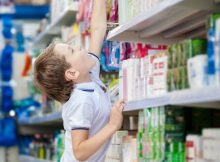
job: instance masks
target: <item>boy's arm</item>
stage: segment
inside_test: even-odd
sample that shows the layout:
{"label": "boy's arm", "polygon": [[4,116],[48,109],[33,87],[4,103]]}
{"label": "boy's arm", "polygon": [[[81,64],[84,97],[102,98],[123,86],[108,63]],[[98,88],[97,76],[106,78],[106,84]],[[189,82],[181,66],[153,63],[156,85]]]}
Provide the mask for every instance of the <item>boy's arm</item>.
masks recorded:
{"label": "boy's arm", "polygon": [[91,156],[98,151],[101,147],[115,132],[121,128],[121,126],[123,118],[122,112],[124,105],[122,101],[119,101],[112,109],[112,110],[109,123],[103,128],[95,135],[94,136],[89,138],[89,131],[87,130],[73,130],[72,133],[72,141],[73,151],[75,156],[77,160],[81,161],[85,161]]}
{"label": "boy's arm", "polygon": [[103,129],[94,136],[90,138],[88,138],[89,131],[87,130],[76,130],[72,131],[73,147],[73,151],[75,156],[77,160],[81,161],[85,161],[97,151],[111,136],[115,133],[116,129],[115,127],[108,124],[103,128]]}
{"label": "boy's arm", "polygon": [[93,11],[92,10],[91,28],[91,38],[90,43],[89,52],[96,54],[99,58],[101,50],[103,41],[105,36],[107,27],[106,16],[106,9],[105,0],[94,0]]}

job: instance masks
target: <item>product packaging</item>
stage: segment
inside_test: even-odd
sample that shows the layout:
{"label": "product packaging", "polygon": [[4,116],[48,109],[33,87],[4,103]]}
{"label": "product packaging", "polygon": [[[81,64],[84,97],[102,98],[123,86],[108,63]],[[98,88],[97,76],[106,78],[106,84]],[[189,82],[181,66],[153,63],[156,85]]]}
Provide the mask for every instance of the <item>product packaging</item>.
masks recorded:
{"label": "product packaging", "polygon": [[208,83],[207,76],[207,55],[198,55],[188,60],[188,76],[189,80],[190,88],[194,89],[195,88],[202,88],[208,85],[207,81]]}
{"label": "product packaging", "polygon": [[[216,35],[216,20],[220,18],[220,14],[212,14],[209,16],[208,23],[208,32],[207,37],[208,43],[207,47],[208,61],[208,75],[209,85],[211,86],[215,86],[216,84],[216,80],[215,76],[216,76],[215,64],[219,64],[217,63],[215,63],[215,51]],[[218,62],[218,59],[217,60]]]}

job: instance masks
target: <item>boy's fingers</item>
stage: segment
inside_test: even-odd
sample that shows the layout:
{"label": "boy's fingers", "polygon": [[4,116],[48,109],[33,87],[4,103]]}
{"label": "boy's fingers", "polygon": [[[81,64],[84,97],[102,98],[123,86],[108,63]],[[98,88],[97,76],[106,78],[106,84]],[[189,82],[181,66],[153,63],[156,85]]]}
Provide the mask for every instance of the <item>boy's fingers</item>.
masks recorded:
{"label": "boy's fingers", "polygon": [[120,110],[123,111],[124,110],[124,106],[126,105],[122,104],[120,107]]}
{"label": "boy's fingers", "polygon": [[124,104],[124,101],[123,100],[119,100],[116,104],[116,106],[121,106],[119,105]]}

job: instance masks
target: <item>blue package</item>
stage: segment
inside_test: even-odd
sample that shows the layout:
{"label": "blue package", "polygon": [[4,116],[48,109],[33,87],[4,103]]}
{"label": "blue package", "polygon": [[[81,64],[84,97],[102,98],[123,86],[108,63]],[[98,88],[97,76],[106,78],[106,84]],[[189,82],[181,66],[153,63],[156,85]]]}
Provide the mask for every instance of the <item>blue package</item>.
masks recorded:
{"label": "blue package", "polygon": [[15,120],[13,118],[7,117],[5,118],[0,120],[0,146],[9,147],[17,145],[18,141],[17,141],[16,124]]}
{"label": "blue package", "polygon": [[12,39],[13,34],[12,34],[11,30],[13,25],[12,20],[12,18],[8,16],[4,16],[2,19],[3,25],[2,24],[3,28],[2,33],[5,39]]}
{"label": "blue package", "polygon": [[117,42],[109,42],[109,59],[108,66],[111,71],[119,71],[120,54],[120,44]]}
{"label": "blue package", "polygon": [[11,110],[13,109],[13,89],[9,86],[4,86],[2,89],[2,96],[1,94],[2,98],[1,107],[3,112],[7,113]]}
{"label": "blue package", "polygon": [[207,71],[209,76],[209,85],[215,84],[214,83],[215,71],[215,67],[214,52],[214,47],[215,41],[214,43],[215,37],[215,32],[214,28],[210,28],[208,32],[208,42],[207,46],[208,62],[208,67]]}

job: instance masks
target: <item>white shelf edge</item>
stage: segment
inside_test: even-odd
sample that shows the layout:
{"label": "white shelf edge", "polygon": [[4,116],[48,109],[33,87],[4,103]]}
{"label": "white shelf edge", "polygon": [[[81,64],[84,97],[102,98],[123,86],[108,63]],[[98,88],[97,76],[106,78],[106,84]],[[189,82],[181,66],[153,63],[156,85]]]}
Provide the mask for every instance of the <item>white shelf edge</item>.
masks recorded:
{"label": "white shelf edge", "polygon": [[43,160],[29,156],[25,155],[19,155],[19,162],[52,162],[54,161]]}
{"label": "white shelf edge", "polygon": [[[112,30],[108,33],[107,40],[116,41],[124,41],[156,43],[165,44],[169,44],[176,43],[180,41],[185,39],[192,38],[200,36],[200,37],[204,37],[205,28],[200,27],[205,27],[205,21],[197,20],[198,15],[206,19],[207,15],[214,12],[220,11],[219,5],[218,5],[211,1],[202,0],[166,0],[159,3],[152,8],[148,10],[144,13],[139,15],[123,24],[120,25]],[[190,25],[188,26],[184,25],[187,23]],[[201,30],[195,31],[200,28]],[[168,30],[168,34],[166,33]],[[172,19],[169,18],[172,17]]]}
{"label": "white shelf edge", "polygon": [[126,31],[131,28],[137,24],[141,23],[142,22],[147,19],[152,17],[171,6],[181,2],[184,0],[166,0],[168,1],[163,1],[158,4],[157,7],[154,7],[148,11],[130,20],[126,23],[122,25],[120,25],[114,29],[110,31],[107,37],[108,40],[113,39],[111,38],[121,33]]}
{"label": "white shelf edge", "polygon": [[39,34],[33,42],[34,45],[39,43],[43,38],[44,37],[47,35],[55,35],[59,33],[50,34],[49,32],[51,32],[51,30],[59,24],[65,17],[66,14],[67,16],[68,12],[75,12],[76,14],[77,10],[76,9],[70,8],[66,8],[56,20],[50,24],[48,24],[44,31],[43,31],[40,33]]}
{"label": "white shelf edge", "polygon": [[41,116],[32,117],[18,122],[20,125],[32,125],[43,124],[53,122],[58,120],[62,120],[62,117],[61,112],[56,112],[54,113],[48,114]]}
{"label": "white shelf edge", "polygon": [[[131,101],[126,104],[125,109],[124,111],[128,111],[139,110],[145,108],[162,106],[171,105],[179,105],[184,106],[196,104],[210,103],[214,102],[218,102],[220,103],[220,87],[206,87],[208,88],[198,89],[189,89],[172,92],[160,97],[150,98],[137,101]],[[219,105],[218,109],[219,107],[220,109],[220,104]],[[210,108],[212,107],[208,107],[206,108]]]}

